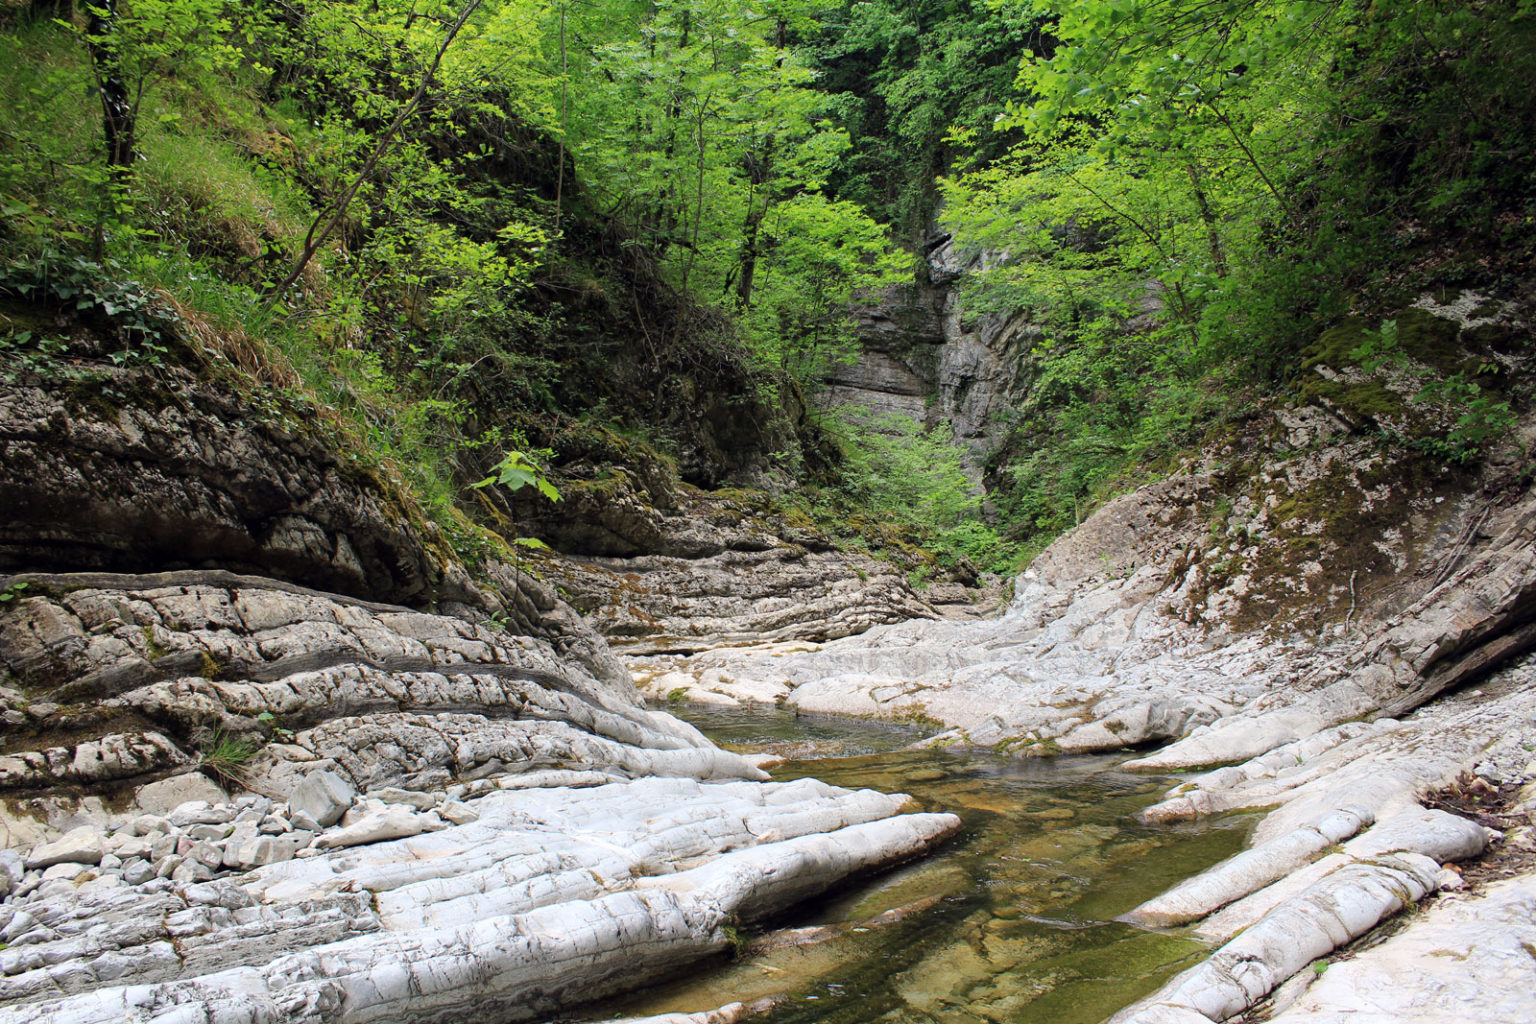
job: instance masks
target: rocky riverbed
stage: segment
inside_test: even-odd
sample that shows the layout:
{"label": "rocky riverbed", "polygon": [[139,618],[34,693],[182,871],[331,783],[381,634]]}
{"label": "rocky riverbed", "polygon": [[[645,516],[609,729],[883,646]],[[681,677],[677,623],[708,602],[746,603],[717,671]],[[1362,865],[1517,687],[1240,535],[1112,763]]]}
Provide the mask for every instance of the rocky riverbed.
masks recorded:
{"label": "rocky riverbed", "polygon": [[[1470,488],[1447,470],[1425,478],[1412,461],[1361,438],[1334,409],[1278,409],[1242,442],[1109,504],[1034,560],[1004,614],[983,622],[908,621],[830,642],[783,641],[691,654],[635,653],[635,676],[652,698],[727,706],[776,703],[809,714],[854,715],[927,725],[938,747],[984,747],[1028,757],[1131,750],[1128,770],[1189,773],[1143,816],[1150,821],[1195,820],[1239,809],[1268,809],[1249,851],[1128,914],[1143,927],[1187,929],[1219,945],[1210,958],[1114,1019],[1121,1024],[1204,1024],[1289,1006],[1279,1019],[1516,1020],[1536,1014],[1536,963],[1515,953],[1529,933],[1518,912],[1536,891],[1528,866],[1490,890],[1456,894],[1427,920],[1457,922],[1443,945],[1418,921],[1346,977],[1361,976],[1360,992],[1332,982],[1300,995],[1311,966],[1417,901],[1461,887],[1461,866],[1485,855],[1529,866],[1536,758],[1536,619],[1536,494],[1519,461],[1536,440],[1536,426],[1525,424]],[[1510,827],[1493,829],[1432,806],[1440,793],[1476,784],[1512,800]],[[1466,959],[1468,976],[1487,981],[1444,989],[1435,970],[1391,992],[1378,979],[1431,950]]]}
{"label": "rocky riverbed", "polygon": [[[1216,948],[1116,1021],[1200,1024],[1268,1013],[1285,1020],[1521,1019],[1536,1016],[1529,928],[1536,737],[1536,495],[1527,466],[1536,424],[1520,424],[1471,472],[1380,442],[1391,422],[1361,422],[1337,384],[1349,374],[1321,364],[1312,405],[1273,408],[1164,479],[1111,502],[1036,558],[1001,615],[972,621],[948,619],[891,566],[831,550],[824,538],[720,496],[655,507],[595,476],[571,520],[550,527],[584,553],[545,567],[578,608],[520,566],[489,560],[472,573],[374,477],[348,469],[291,415],[245,407],[179,371],[108,370],[132,408],[81,405],[54,382],[29,379],[0,396],[3,483],[18,505],[0,531],[0,611],[0,1021],[528,1021],[675,973],[730,946],[737,927],[934,848],[961,825],[945,805],[914,806],[889,776],[845,788],[805,779],[783,782],[647,702],[774,706],[808,714],[880,718],[921,729],[927,749],[1026,758],[1097,752],[1127,758],[1121,769],[1181,777],[1138,812],[1149,829],[1263,809],[1250,849],[1125,911],[1121,928],[1174,929]],[[1312,966],[1413,903],[1436,904],[1390,940],[1333,968]],[[1475,820],[1443,794],[1482,788],[1506,810],[1499,820]],[[1517,868],[1485,883],[1466,865],[1491,856]],[[972,952],[1015,937],[978,919]],[[757,1012],[756,996],[710,1020]]]}
{"label": "rocky riverbed", "polygon": [[[921,854],[958,827],[948,813],[903,813],[908,798],[805,781],[774,785],[747,759],[718,749],[689,725],[644,707],[627,681],[602,680],[544,642],[460,619],[349,600],[257,578],[196,574],[185,577],[35,577],[3,621],[4,656],[12,677],[31,685],[3,692],[8,729],[0,769],[9,850],[0,855],[0,1021],[121,1021],[125,1015],[193,1021],[449,1020],[493,1009],[499,1020],[525,1020],[658,976],[724,948],[735,925],[781,910],[852,875]],[[247,791],[231,802],[205,772]]]}

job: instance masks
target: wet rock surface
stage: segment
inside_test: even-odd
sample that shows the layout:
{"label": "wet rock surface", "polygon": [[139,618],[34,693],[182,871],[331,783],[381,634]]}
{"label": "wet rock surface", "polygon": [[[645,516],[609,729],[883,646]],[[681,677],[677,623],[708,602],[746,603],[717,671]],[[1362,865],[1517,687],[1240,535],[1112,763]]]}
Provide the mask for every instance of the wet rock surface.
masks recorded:
{"label": "wet rock surface", "polygon": [[[1248,1011],[1299,970],[1419,900],[1462,883],[1448,866],[1526,843],[1426,806],[1435,793],[1469,776],[1522,786],[1536,745],[1536,625],[1536,498],[1527,475],[1511,471],[1536,438],[1527,421],[1473,478],[1383,449],[1323,404],[1263,416],[1217,457],[1111,502],[1035,560],[1005,614],[984,622],[903,622],[827,643],[779,642],[681,657],[655,653],[633,659],[643,688],[654,697],[708,704],[781,704],[805,714],[856,715],[928,726],[931,745],[988,747],[1028,756],[1144,748],[1125,767],[1149,772],[1198,771],[1143,813],[1148,822],[1177,822],[1248,809],[1270,809],[1247,852],[1137,909],[1126,919],[1145,927],[1185,926],[1221,948],[1147,1002],[1125,1010],[1116,1021],[1220,1021]],[[1404,1019],[1434,1019],[1435,996],[1403,996]],[[1345,1019],[1337,988],[1317,1020]],[[1533,992],[1536,969],[1509,964]],[[1490,951],[1517,941],[1490,933]],[[1534,1012],[1528,994],[1517,998],[1523,1018]]]}

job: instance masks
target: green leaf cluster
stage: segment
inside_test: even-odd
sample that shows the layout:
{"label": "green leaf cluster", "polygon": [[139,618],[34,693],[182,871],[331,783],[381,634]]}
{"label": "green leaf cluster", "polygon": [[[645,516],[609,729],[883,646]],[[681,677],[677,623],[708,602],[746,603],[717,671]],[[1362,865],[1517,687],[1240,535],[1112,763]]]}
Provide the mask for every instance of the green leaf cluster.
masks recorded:
{"label": "green leaf cluster", "polygon": [[[1001,0],[997,7],[1042,20],[1018,66],[1019,97],[997,121],[997,131],[1014,137],[1006,153],[943,179],[943,223],[981,266],[968,283],[968,309],[1029,315],[1041,334],[1021,368],[1031,385],[1015,416],[1015,439],[992,468],[1019,536],[1051,534],[1197,437],[1247,389],[1269,390],[1302,371],[1301,350],[1360,301],[1405,305],[1404,289],[1458,281],[1464,269],[1445,260],[1448,247],[1530,254],[1536,96],[1512,84],[1536,72],[1536,4],[1473,0]],[[1509,410],[1488,396],[1463,396],[1467,420],[1448,443],[1451,458],[1468,458]]]}
{"label": "green leaf cluster", "polygon": [[481,488],[496,484],[502,486],[514,493],[529,485],[550,501],[560,501],[560,492],[547,475],[543,466],[527,453],[514,450],[507,452],[501,460],[492,467],[493,475],[479,481],[471,486]]}

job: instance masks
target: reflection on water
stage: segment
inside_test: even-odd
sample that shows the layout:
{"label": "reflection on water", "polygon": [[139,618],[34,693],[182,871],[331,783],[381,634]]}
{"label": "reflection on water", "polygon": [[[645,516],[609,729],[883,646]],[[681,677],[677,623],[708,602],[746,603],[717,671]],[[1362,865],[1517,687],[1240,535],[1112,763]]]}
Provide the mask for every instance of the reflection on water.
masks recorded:
{"label": "reflection on water", "polygon": [[1204,954],[1205,946],[1182,936],[1141,932],[1112,921],[1142,901],[1242,847],[1249,822],[1240,818],[1182,826],[1143,826],[1133,816],[1169,786],[1169,779],[1117,772],[1112,759],[1082,757],[1040,760],[902,749],[921,735],[901,727],[856,721],[797,718],[790,712],[682,708],[680,713],[725,747],[745,751],[791,752],[796,758],[771,771],[777,781],[811,775],[839,786],[911,793],[924,810],[952,810],[966,823],[962,834],[930,858],[848,886],[755,930],[742,957],[592,1010],[587,1018],[709,1010],[729,1002],[775,996],[784,1000],[762,1020],[769,1024],[981,1022],[1096,1024]]}

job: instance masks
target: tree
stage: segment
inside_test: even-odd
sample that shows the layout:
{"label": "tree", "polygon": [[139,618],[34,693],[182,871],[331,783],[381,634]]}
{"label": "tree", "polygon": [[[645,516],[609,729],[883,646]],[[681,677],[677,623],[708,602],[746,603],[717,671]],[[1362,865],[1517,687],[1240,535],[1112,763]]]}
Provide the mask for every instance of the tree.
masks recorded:
{"label": "tree", "polygon": [[228,0],[140,0],[120,9],[119,0],[92,0],[83,4],[84,25],[69,22],[82,40],[89,55],[96,95],[102,109],[104,189],[96,226],[96,250],[99,259],[104,251],[106,224],[124,200],[137,156],[136,139],[139,114],[147,88],[171,73],[194,75],[230,66],[238,55],[224,36],[231,30]]}
{"label": "tree", "polygon": [[482,0],[470,0],[449,27],[430,64],[422,75],[418,86],[390,123],[377,137],[373,149],[350,185],[317,216],[306,235],[299,255],[289,273],[270,294],[270,300],[279,300],[301,275],[319,247],[325,243],[341,221],[357,192],[376,170],[380,161],[395,142],[397,133],[418,108],[430,87],[448,49],[470,18],[480,8]]}
{"label": "tree", "polygon": [[[661,257],[676,287],[734,305],[756,350],[780,364],[809,369],[816,362],[787,355],[825,348],[829,316],[840,317],[853,289],[890,281],[893,265],[882,229],[857,205],[830,203],[823,192],[827,175],[848,148],[848,137],[827,119],[812,73],[790,45],[791,23],[808,5],[783,3],[761,13],[719,0],[690,0],[654,6],[611,0],[573,19],[573,34],[585,59],[572,63],[573,94],[568,140],[578,168],[631,234]],[[788,298],[793,293],[812,304],[789,316]]]}

